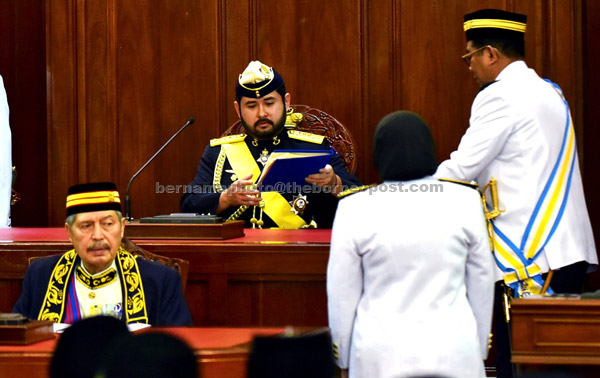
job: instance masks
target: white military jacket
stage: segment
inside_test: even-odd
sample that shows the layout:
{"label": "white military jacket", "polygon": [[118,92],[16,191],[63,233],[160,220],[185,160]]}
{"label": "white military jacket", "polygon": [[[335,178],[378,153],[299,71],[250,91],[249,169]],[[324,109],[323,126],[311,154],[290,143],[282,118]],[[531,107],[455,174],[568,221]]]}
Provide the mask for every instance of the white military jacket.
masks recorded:
{"label": "white military jacket", "polygon": [[349,369],[349,377],[362,377],[395,378],[425,375],[464,378],[485,377],[483,361],[487,355],[493,303],[493,261],[479,193],[474,189],[457,184],[437,181],[430,177],[406,182],[387,182],[369,190],[354,194],[340,201],[333,226],[330,256],[327,273],[327,285],[329,320],[338,366]]}
{"label": "white military jacket", "polygon": [[[472,106],[470,124],[456,151],[451,154],[449,159],[440,164],[434,176],[438,178],[448,178],[466,181],[476,180],[482,189],[493,178],[497,179],[499,202],[499,208],[505,210],[495,219],[495,224],[516,246],[522,242],[526,227],[559,155],[563,141],[568,114],[563,100],[551,84],[543,80],[522,61],[516,61],[507,66],[498,76],[496,81],[478,93]],[[569,192],[562,217],[556,229],[535,261],[543,272],[581,261],[589,262],[593,270],[598,262],[591,226],[585,202],[578,160],[575,156]],[[504,274],[497,268],[496,280],[501,280]]]}

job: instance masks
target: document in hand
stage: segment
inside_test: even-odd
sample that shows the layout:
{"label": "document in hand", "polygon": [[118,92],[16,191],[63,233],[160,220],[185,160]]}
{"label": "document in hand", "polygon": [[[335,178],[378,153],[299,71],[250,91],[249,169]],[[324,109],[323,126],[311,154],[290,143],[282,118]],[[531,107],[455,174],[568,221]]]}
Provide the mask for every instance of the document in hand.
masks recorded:
{"label": "document in hand", "polygon": [[257,182],[258,190],[265,191],[277,191],[282,192],[293,188],[289,184],[295,184],[300,186],[307,185],[305,178],[310,175],[317,173],[328,164],[334,151],[331,148],[327,150],[276,150],[271,153]]}

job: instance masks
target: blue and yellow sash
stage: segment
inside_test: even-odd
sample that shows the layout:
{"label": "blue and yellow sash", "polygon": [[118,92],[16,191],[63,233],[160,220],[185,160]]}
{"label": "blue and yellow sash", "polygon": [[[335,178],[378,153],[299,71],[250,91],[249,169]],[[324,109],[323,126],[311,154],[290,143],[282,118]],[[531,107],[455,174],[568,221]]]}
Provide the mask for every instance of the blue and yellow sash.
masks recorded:
{"label": "blue and yellow sash", "polygon": [[[493,241],[496,263],[504,273],[504,282],[514,290],[515,298],[532,294],[540,295],[544,284],[541,268],[535,263],[536,258],[540,255],[558,227],[567,203],[576,156],[576,148],[574,131],[569,106],[560,88],[555,83],[545,80],[554,86],[565,104],[567,116],[560,153],[529,220],[519,245],[508,238],[491,220],[494,236]],[[550,288],[547,293],[552,293]]]}

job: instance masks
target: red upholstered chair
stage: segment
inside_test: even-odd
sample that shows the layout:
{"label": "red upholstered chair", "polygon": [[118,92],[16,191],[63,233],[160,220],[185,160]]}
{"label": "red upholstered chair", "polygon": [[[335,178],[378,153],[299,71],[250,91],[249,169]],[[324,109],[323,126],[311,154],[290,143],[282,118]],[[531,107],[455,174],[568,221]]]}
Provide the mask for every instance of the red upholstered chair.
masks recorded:
{"label": "red upholstered chair", "polygon": [[[335,148],[350,174],[355,173],[357,163],[353,137],[347,129],[335,118],[321,110],[305,105],[297,105],[290,105],[286,119],[286,128],[293,128],[297,130],[304,131],[325,136],[331,146]],[[239,119],[225,131],[222,136],[246,133]]]}

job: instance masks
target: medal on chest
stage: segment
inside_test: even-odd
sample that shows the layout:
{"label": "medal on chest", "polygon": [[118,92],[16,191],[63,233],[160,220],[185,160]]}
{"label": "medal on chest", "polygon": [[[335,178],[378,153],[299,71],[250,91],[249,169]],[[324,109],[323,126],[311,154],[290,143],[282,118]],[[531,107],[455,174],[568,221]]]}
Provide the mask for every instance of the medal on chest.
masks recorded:
{"label": "medal on chest", "polygon": [[291,207],[290,211],[294,212],[296,215],[301,214],[305,211],[308,204],[307,197],[306,195],[302,195],[300,192],[298,195],[294,195],[293,200],[288,202],[291,206]]}
{"label": "medal on chest", "polygon": [[259,163],[264,167],[269,158],[270,152],[265,148],[261,153],[259,157],[255,160]]}

